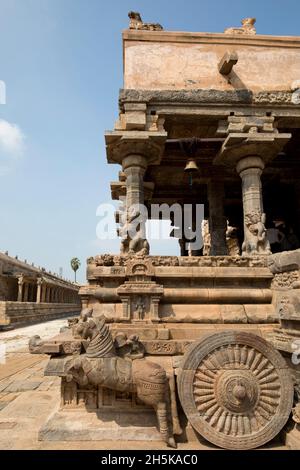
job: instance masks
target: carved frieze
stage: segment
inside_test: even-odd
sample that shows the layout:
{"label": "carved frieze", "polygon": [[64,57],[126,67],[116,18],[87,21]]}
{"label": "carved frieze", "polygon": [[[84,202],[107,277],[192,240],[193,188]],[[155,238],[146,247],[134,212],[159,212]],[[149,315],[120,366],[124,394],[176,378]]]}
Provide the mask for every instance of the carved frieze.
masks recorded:
{"label": "carved frieze", "polygon": [[[116,268],[121,267],[126,267],[126,275],[134,275],[133,271],[139,271],[139,275],[143,272],[148,276],[152,276],[155,274],[154,267],[160,267],[169,266],[173,267],[180,266],[219,267],[217,266],[239,267],[243,266],[252,267],[267,267],[267,257],[260,255],[253,255],[252,257],[244,256],[188,256],[184,257],[170,256],[127,256],[118,255],[113,257],[113,263],[111,266],[111,274],[124,274],[124,270],[117,271]],[[98,265],[104,267],[104,262],[101,258],[106,255],[100,255],[96,257]]]}
{"label": "carved frieze", "polygon": [[272,283],[272,288],[276,289],[281,288],[291,289],[299,287],[300,279],[298,270],[291,271],[279,273],[275,274]]}
{"label": "carved frieze", "polygon": [[253,103],[256,104],[292,104],[292,93],[289,91],[273,91],[275,92],[267,91],[257,93],[253,94]]}

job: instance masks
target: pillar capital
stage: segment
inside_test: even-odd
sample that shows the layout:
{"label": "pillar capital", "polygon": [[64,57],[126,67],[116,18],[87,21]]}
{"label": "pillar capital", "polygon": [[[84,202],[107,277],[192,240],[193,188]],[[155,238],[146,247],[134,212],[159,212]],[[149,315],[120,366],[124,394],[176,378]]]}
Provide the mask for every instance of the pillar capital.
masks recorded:
{"label": "pillar capital", "polygon": [[110,131],[105,134],[107,157],[108,163],[117,163],[121,164],[125,157],[132,156],[143,156],[148,164],[154,165],[158,165],[160,162],[164,148],[165,141],[167,137],[167,133],[163,131],[156,132],[144,131]]}
{"label": "pillar capital", "polygon": [[241,158],[238,162],[236,166],[237,173],[240,175],[243,172],[250,169],[254,169],[258,170],[261,174],[265,166],[263,159],[259,156],[248,156]]}
{"label": "pillar capital", "polygon": [[37,280],[37,285],[39,286],[43,284],[44,282],[44,281],[43,277],[38,277]]}
{"label": "pillar capital", "polygon": [[142,173],[146,171],[148,163],[146,158],[142,155],[136,154],[126,155],[122,160],[122,167],[124,172],[127,177],[128,173],[128,170],[132,169],[136,169]]}
{"label": "pillar capital", "polygon": [[258,161],[254,158],[260,158],[265,165],[274,158],[275,158],[289,140],[291,138],[291,134],[285,133],[279,133],[274,131],[269,133],[251,132],[236,133],[232,132],[226,138],[221,149],[214,160],[214,164],[218,165],[233,166],[238,165],[239,161],[247,157],[250,158],[249,163],[252,162],[255,166]]}

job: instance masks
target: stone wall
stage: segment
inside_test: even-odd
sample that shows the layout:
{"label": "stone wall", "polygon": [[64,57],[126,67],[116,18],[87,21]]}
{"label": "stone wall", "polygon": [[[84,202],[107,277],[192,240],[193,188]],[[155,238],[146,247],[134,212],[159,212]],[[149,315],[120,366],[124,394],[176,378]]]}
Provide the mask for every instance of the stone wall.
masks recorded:
{"label": "stone wall", "polygon": [[[201,89],[220,90],[247,89],[257,92],[269,90],[273,91],[290,90],[291,83],[300,78],[300,37],[283,37],[255,35],[251,36],[204,33],[172,32],[124,31],[123,36],[124,60],[124,88],[130,89],[159,90],[192,90]],[[219,72],[218,65],[226,52],[237,52],[238,61],[229,77],[224,76]]]}
{"label": "stone wall", "polygon": [[29,302],[20,302],[0,301],[0,325],[13,325],[27,323],[36,323],[74,314],[79,314],[81,309],[81,304],[54,304],[42,303],[38,304]]}
{"label": "stone wall", "polygon": [[13,278],[10,278],[3,276],[2,277],[0,273],[0,301],[4,301],[9,299],[12,300],[17,300],[18,292],[18,284],[17,279]]}

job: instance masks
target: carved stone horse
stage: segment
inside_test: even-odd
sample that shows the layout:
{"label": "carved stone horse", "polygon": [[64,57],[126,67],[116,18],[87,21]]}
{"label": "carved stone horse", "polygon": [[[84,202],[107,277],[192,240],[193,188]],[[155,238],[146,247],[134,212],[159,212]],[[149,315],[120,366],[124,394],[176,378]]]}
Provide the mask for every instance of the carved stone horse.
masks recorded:
{"label": "carved stone horse", "polygon": [[[90,338],[86,353],[74,359],[67,369],[67,381],[73,380],[83,387],[89,385],[104,387],[114,390],[125,392],[135,392],[140,400],[144,403],[153,407],[157,416],[159,430],[163,440],[171,447],[176,447],[172,427],[168,420],[171,413],[169,411],[170,399],[169,384],[165,369],[158,364],[142,359],[133,360],[117,356],[112,337],[108,327],[105,323],[105,319],[101,317],[100,321],[92,319],[82,323],[82,337],[86,339]],[[179,433],[177,425],[177,432],[174,428],[174,433]]]}

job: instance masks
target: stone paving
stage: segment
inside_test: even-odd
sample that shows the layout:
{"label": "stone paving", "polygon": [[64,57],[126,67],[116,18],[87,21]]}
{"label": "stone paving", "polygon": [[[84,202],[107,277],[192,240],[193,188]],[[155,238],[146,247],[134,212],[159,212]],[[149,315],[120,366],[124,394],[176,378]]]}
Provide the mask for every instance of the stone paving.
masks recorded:
{"label": "stone paving", "polygon": [[[60,379],[56,377],[44,377],[43,372],[48,359],[47,355],[29,355],[27,344],[30,337],[37,334],[44,338],[48,338],[58,333],[61,327],[66,325],[67,320],[63,319],[16,329],[11,331],[0,332],[0,340],[1,352],[6,347],[5,357],[0,356],[0,450],[30,449],[80,449],[103,450],[133,450],[137,449],[146,450],[157,449],[166,450],[165,444],[154,442],[113,441],[81,442],[54,442],[38,441],[38,431],[52,413],[58,410],[60,399]],[[203,441],[184,443],[177,444],[179,450],[213,449],[213,446]],[[286,449],[279,442],[273,443],[267,449]]]}

